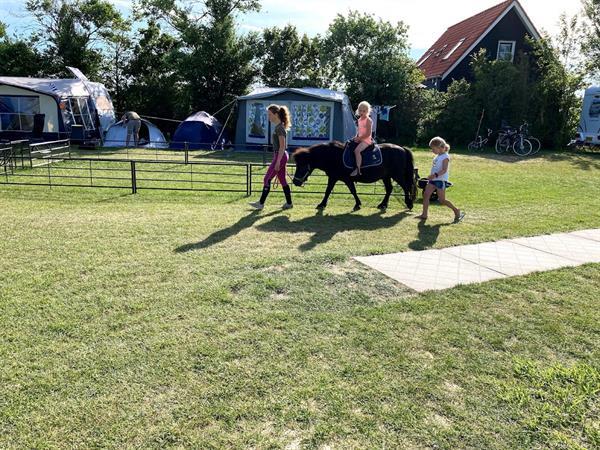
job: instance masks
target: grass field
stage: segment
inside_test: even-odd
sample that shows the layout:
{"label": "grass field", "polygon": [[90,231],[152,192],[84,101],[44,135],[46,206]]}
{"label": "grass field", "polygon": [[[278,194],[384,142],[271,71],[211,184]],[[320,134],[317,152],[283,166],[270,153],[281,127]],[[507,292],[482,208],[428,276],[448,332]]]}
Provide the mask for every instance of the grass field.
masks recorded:
{"label": "grass field", "polygon": [[[426,225],[414,220],[421,203],[410,214],[393,198],[386,214],[376,210],[380,197],[364,197],[362,211],[350,214],[353,202],[349,195],[335,196],[322,216],[314,212],[320,196],[296,194],[294,210],[281,212],[282,191],[275,191],[263,212],[248,211],[244,194],[143,191],[133,196],[126,190],[0,186],[0,448],[448,448],[598,448],[600,444],[600,265],[594,264],[455,288],[441,292],[418,294],[352,261],[352,256],[443,247],[513,237],[600,227],[600,159],[597,155],[548,153],[532,159],[453,153],[451,199],[468,213],[465,223],[451,225],[452,212],[435,205]],[[415,152],[419,167],[429,167],[429,152]]]}

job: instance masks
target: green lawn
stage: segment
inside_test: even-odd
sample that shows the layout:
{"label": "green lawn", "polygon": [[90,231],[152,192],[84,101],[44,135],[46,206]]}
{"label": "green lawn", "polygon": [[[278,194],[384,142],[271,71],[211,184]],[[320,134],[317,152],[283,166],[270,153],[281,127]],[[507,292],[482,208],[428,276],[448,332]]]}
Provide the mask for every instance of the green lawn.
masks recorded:
{"label": "green lawn", "polygon": [[[352,200],[341,184],[323,215],[314,213],[321,196],[296,194],[294,210],[281,212],[282,190],[275,191],[263,212],[250,212],[244,194],[143,191],[133,196],[126,190],[0,186],[0,448],[447,448],[598,448],[600,444],[600,264],[594,264],[455,288],[441,292],[418,294],[353,261],[351,256],[435,248],[513,237],[600,227],[600,158],[593,154],[546,153],[531,159],[453,153],[451,200],[468,212],[465,222],[451,226],[452,212],[435,205],[426,226],[413,219],[421,203],[409,214],[395,198],[384,215],[375,209],[380,197],[363,197],[364,210],[351,214]],[[427,151],[416,151],[417,162],[426,172],[431,156]]]}

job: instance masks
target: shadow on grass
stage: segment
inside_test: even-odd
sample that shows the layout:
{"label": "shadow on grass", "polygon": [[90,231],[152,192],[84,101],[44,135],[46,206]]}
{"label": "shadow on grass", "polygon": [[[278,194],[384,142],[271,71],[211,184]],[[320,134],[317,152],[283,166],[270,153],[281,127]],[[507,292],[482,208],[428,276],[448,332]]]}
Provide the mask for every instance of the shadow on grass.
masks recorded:
{"label": "shadow on grass", "polygon": [[567,151],[559,153],[554,152],[552,153],[544,153],[533,156],[536,158],[543,159],[550,162],[563,161],[569,162],[573,166],[578,169],[587,171],[594,170],[600,170],[600,153]]}
{"label": "shadow on grass", "polygon": [[320,244],[328,242],[338,233],[348,231],[366,231],[375,230],[392,227],[408,216],[408,212],[404,211],[388,217],[382,217],[382,211],[368,216],[363,216],[350,213],[332,216],[325,216],[322,212],[318,212],[315,216],[306,217],[297,221],[291,221],[288,216],[279,216],[266,223],[260,225],[256,228],[263,231],[272,232],[297,233],[295,232],[313,233],[309,241],[299,246],[299,250],[305,252],[313,249]]}
{"label": "shadow on grass", "polygon": [[239,221],[228,227],[215,232],[203,240],[196,243],[185,244],[175,249],[175,253],[184,253],[196,250],[207,248],[224,241],[229,238],[237,234],[241,231],[254,225],[257,221],[280,213],[282,211],[274,211],[262,216],[261,211],[255,210],[240,219]]}
{"label": "shadow on grass", "polygon": [[451,225],[454,223],[449,223],[433,225],[429,225],[424,221],[418,221],[418,234],[415,240],[414,240],[407,245],[412,250],[418,251],[428,249],[432,247],[436,243],[440,233],[440,228]]}

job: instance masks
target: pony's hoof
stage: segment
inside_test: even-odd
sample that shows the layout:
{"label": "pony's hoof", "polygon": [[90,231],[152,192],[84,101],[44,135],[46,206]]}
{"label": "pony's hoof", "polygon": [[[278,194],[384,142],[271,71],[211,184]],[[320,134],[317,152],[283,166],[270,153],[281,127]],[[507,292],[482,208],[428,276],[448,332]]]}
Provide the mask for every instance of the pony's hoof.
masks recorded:
{"label": "pony's hoof", "polygon": [[388,207],[388,205],[382,203],[377,206],[378,209],[382,211],[386,211]]}
{"label": "pony's hoof", "polygon": [[327,205],[325,204],[321,204],[317,205],[316,209],[318,210],[322,210],[326,208]]}
{"label": "pony's hoof", "polygon": [[352,211],[355,212],[360,210],[361,209],[361,205],[355,205]]}
{"label": "pony's hoof", "polygon": [[414,210],[413,209],[414,204],[411,201],[410,203],[406,203],[407,209],[410,211]]}

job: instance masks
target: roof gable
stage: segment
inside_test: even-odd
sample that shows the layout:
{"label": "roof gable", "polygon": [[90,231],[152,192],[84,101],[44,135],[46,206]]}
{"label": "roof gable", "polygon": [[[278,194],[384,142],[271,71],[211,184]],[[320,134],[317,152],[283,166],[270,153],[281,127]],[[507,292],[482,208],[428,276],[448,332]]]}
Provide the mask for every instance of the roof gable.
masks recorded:
{"label": "roof gable", "polygon": [[427,79],[439,77],[443,79],[454,69],[501,20],[506,14],[514,8],[532,37],[539,38],[539,34],[517,0],[507,0],[458,23],[450,27],[446,31],[416,63],[424,73]]}

